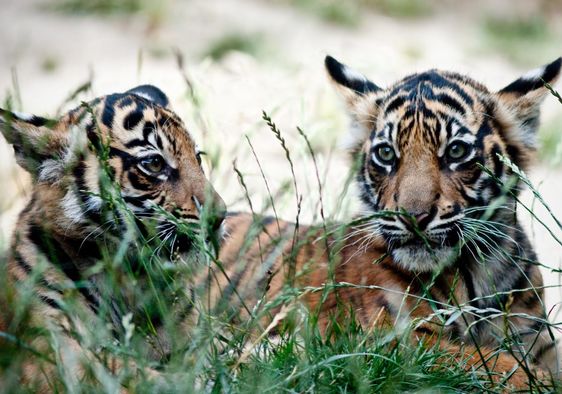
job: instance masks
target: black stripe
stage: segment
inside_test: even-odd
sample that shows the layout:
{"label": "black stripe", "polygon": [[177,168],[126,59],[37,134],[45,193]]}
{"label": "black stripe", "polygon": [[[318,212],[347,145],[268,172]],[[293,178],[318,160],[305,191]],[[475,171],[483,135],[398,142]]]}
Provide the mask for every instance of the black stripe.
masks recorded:
{"label": "black stripe", "polygon": [[407,96],[401,95],[393,99],[387,106],[384,112],[386,113],[390,113],[396,110],[400,107],[404,105]]}
{"label": "black stripe", "polygon": [[[25,271],[29,275],[33,273],[33,267],[23,258],[19,252],[15,251],[13,255],[15,261],[21,269]],[[47,281],[47,279],[42,276],[39,279],[39,284],[44,286],[50,290],[58,293],[62,295],[62,291],[54,286],[54,285]]]}
{"label": "black stripe", "polygon": [[147,141],[146,141],[142,139],[134,139],[124,144],[126,148],[131,148],[139,146],[143,146],[147,145]]}
{"label": "black stripe", "polygon": [[103,151],[103,147],[97,131],[97,125],[94,120],[86,126],[87,136],[87,137],[90,142],[93,146],[94,148],[97,152],[101,152]]}
{"label": "black stripe", "polygon": [[[452,217],[458,214],[460,211],[461,210],[459,205],[457,204],[455,204],[454,208],[451,212],[447,213],[444,214],[440,216],[440,219],[444,220]],[[436,228],[439,227],[438,225]]]}
{"label": "black stripe", "polygon": [[461,186],[458,188],[457,189],[461,195],[469,204],[470,205],[480,205],[481,199],[482,198],[473,198],[468,195],[464,189],[465,188]]}
{"label": "black stripe", "polygon": [[[161,136],[160,136],[157,132],[155,136],[156,138],[157,147],[162,150],[163,150],[163,144]],[[175,143],[174,145],[174,151],[175,149]]]}
{"label": "black stripe", "polygon": [[450,108],[463,115],[466,113],[465,108],[460,102],[448,94],[442,93],[438,95],[437,94],[436,101],[437,101],[444,104]]}
{"label": "black stripe", "polygon": [[153,183],[158,183],[163,182],[157,178],[153,177],[150,178],[155,180],[153,181],[155,182],[148,182],[144,183],[140,180],[144,178],[145,177],[141,177],[137,174],[133,172],[129,172],[128,175],[128,179],[132,186],[136,189],[143,191],[148,191],[152,189],[153,187]]}
{"label": "black stripe", "polygon": [[15,261],[21,269],[25,271],[27,274],[31,274],[33,270],[32,266],[26,261],[25,261],[21,255],[21,254],[16,251],[15,251],[13,256]]}
{"label": "black stripe", "polygon": [[469,107],[473,105],[473,100],[464,89],[463,89],[456,83],[434,70],[430,70],[421,74],[415,74],[406,78],[395,87],[391,93],[391,95],[397,94],[400,90],[404,90],[410,92],[410,94],[416,95],[418,86],[422,83],[427,82],[437,88],[448,88],[454,91],[462,100],[466,102]]}
{"label": "black stripe", "polygon": [[[64,250],[63,246],[53,238],[48,235],[49,234],[37,225],[33,223],[29,225],[28,234],[29,240],[37,247],[38,251],[44,255],[51,263],[61,269],[64,274],[75,283],[83,280],[82,276],[72,259]],[[81,285],[76,286],[79,291],[86,299],[91,308],[96,312],[99,307],[98,300],[90,293],[88,289]]]}
{"label": "black stripe", "polygon": [[540,359],[545,355],[545,353],[552,349],[556,347],[556,341],[552,340],[554,341],[550,341],[542,346],[533,354],[533,358],[540,363]]}
{"label": "black stripe", "polygon": [[150,193],[142,196],[133,196],[135,197],[129,196],[123,196],[123,200],[128,203],[136,207],[145,209],[144,203],[148,200],[153,198]]}
{"label": "black stripe", "polygon": [[64,311],[63,310],[57,301],[48,296],[44,295],[39,295],[39,299],[43,302],[50,306],[52,308],[60,311]]}
{"label": "black stripe", "polygon": [[361,166],[357,174],[357,181],[359,185],[360,189],[360,198],[366,205],[371,207],[374,211],[378,211],[378,205],[374,205],[369,196],[374,192],[370,188],[366,179],[364,173],[366,166],[366,154],[362,152],[361,157]]}
{"label": "black stripe", "polygon": [[118,107],[122,109],[133,104],[134,103],[133,98],[134,97],[128,96],[127,96],[121,100],[118,105]]}
{"label": "black stripe", "polygon": [[421,334],[426,336],[430,336],[434,334],[434,332],[428,328],[427,328],[423,326],[419,326],[417,327],[416,327],[415,331]]}
{"label": "black stripe", "polygon": [[482,163],[482,156],[475,155],[474,157],[467,161],[458,164],[456,168],[455,172],[462,171],[473,170],[473,172],[469,178],[463,178],[465,184],[473,184],[479,177],[482,170],[481,168],[475,166],[476,163]]}
{"label": "black stripe", "polygon": [[[86,165],[84,160],[80,160],[75,166],[73,170],[73,174],[75,179],[76,187],[76,192],[82,204],[82,208],[87,207],[89,200],[90,196],[88,192],[88,188],[85,181],[85,177]],[[96,223],[101,223],[101,212],[89,209],[83,209],[82,211],[87,218]]]}
{"label": "black stripe", "polygon": [[154,123],[148,121],[144,123],[143,130],[143,137],[145,141],[148,141],[150,134],[156,131]]}
{"label": "black stripe", "polygon": [[272,216],[268,216],[263,218],[262,218],[261,222],[261,226],[264,227],[266,227],[271,224],[275,222],[276,220],[276,218]]}
{"label": "black stripe", "polygon": [[502,163],[499,157],[497,156],[502,153],[498,144],[494,144],[491,149],[490,153],[494,168],[493,169],[494,176],[498,179],[501,179],[504,173],[504,168]]}
{"label": "black stripe", "polygon": [[111,129],[113,128],[113,122],[115,114],[115,110],[114,107],[116,103],[123,96],[119,94],[113,94],[106,96],[104,104],[104,108],[102,114],[101,120],[104,125]]}
{"label": "black stripe", "polygon": [[137,161],[136,157],[124,151],[114,147],[110,147],[109,152],[109,156],[110,158],[119,157],[121,160],[123,171],[126,171],[130,169],[132,165],[136,164],[138,162]]}
{"label": "black stripe", "polygon": [[33,116],[29,119],[25,120],[25,122],[33,125],[34,126],[39,127],[47,125],[50,121],[52,123],[56,123],[57,122],[41,117],[37,116]]}
{"label": "black stripe", "polygon": [[404,117],[401,121],[400,124],[400,130],[405,132],[409,131],[413,128],[414,122],[414,120],[413,119]]}
{"label": "black stripe", "polygon": [[142,112],[137,109],[130,113],[126,116],[123,122],[123,125],[126,130],[131,130],[138,126],[139,122],[140,123],[144,116],[143,112]]}
{"label": "black stripe", "polygon": [[[478,307],[478,301],[475,301],[476,295],[474,284],[472,279],[472,275],[469,270],[469,267],[465,264],[459,264],[458,266],[459,272],[467,289],[467,294],[469,301],[470,305]],[[458,261],[465,260],[463,259],[458,259]]]}

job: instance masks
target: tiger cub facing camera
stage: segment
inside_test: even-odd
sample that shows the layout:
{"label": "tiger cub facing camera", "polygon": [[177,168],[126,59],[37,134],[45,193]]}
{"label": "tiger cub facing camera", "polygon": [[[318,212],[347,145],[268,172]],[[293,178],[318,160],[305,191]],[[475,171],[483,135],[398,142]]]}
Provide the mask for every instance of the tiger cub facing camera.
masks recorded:
{"label": "tiger cub facing camera", "polygon": [[[242,298],[248,307],[250,297],[256,302],[263,296],[273,304],[288,280],[307,290],[301,297],[310,310],[318,312],[318,324],[323,331],[338,313],[338,304],[349,305],[361,326],[387,328],[405,320],[414,322],[413,337],[448,351],[467,369],[486,370],[516,387],[527,388],[533,384],[532,371],[542,378],[559,373],[558,356],[543,302],[543,283],[535,252],[517,218],[516,207],[522,181],[514,176],[512,163],[526,171],[535,152],[540,105],[549,92],[543,84],[556,82],[560,73],[562,58],[527,74],[496,92],[489,91],[485,86],[462,74],[432,70],[408,76],[386,88],[381,87],[328,55],[325,64],[329,75],[345,100],[352,127],[351,157],[359,166],[356,177],[365,214],[338,236],[320,229],[265,218],[256,242],[254,219],[246,214],[231,215],[226,220],[227,238],[219,255],[232,281],[223,280],[222,287],[232,286],[232,282],[245,284]],[[214,298],[230,305],[237,301],[232,295],[227,303],[217,291]],[[331,284],[345,284],[332,287],[330,291],[315,291]]]}
{"label": "tiger cub facing camera", "polygon": [[[33,183],[30,201],[21,213],[15,229],[6,267],[2,267],[11,291],[8,308],[0,308],[0,329],[18,336],[34,327],[46,327],[60,335],[57,348],[49,338],[22,337],[40,351],[62,357],[59,368],[80,368],[67,373],[74,378],[84,375],[83,367],[92,367],[95,357],[87,357],[98,350],[89,348],[87,336],[107,332],[103,322],[112,323],[106,343],[124,342],[127,316],[146,316],[152,321],[144,334],[149,338],[148,359],[165,358],[172,346],[160,331],[161,314],[176,315],[160,309],[156,300],[146,300],[149,288],[145,277],[152,275],[150,285],[163,284],[165,289],[171,286],[170,273],[157,271],[158,264],[150,264],[154,255],[143,256],[144,246],[149,245],[149,253],[159,249],[169,253],[166,258],[188,258],[197,253],[192,234],[180,229],[185,225],[197,233],[205,225],[211,233],[217,231],[223,219],[225,208],[223,201],[211,186],[202,169],[199,149],[181,120],[172,110],[165,94],[152,85],[142,85],[124,93],[107,95],[82,105],[56,120],[0,110],[0,131],[13,147],[18,164],[32,175]],[[41,369],[49,366],[40,359],[27,363],[31,355],[24,352],[23,379],[32,385],[36,379],[39,387],[46,387]],[[178,325],[191,306],[186,290],[188,286],[180,283],[173,296],[178,299]],[[141,264],[134,259],[143,257],[148,263]],[[133,256],[128,260],[122,257],[129,251]],[[87,343],[80,343],[83,335]]]}

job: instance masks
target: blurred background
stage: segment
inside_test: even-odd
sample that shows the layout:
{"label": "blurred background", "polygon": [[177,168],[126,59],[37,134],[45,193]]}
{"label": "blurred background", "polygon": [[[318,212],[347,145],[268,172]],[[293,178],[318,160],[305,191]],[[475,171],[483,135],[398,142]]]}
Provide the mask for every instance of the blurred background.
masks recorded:
{"label": "blurred background", "polygon": [[[319,193],[314,166],[297,126],[306,133],[316,154],[326,213],[338,219],[350,217],[357,208],[353,192],[344,195],[350,165],[340,142],[345,137],[347,124],[344,112],[323,71],[323,58],[328,53],[359,70],[382,87],[409,73],[431,68],[449,69],[469,74],[493,89],[500,89],[526,71],[549,62],[562,55],[562,0],[511,0],[456,2],[449,0],[172,0],[0,0],[0,101],[10,101],[15,109],[51,117],[95,96],[126,90],[138,84],[152,83],[164,90],[196,139],[207,153],[206,164],[216,188],[233,210],[249,211],[250,207],[232,165],[244,176],[254,210],[271,210],[267,187],[271,190],[279,216],[293,221],[297,210],[290,167],[284,151],[261,117],[265,110],[278,125],[289,149],[297,180],[298,196],[302,196],[301,217],[304,222],[319,221]],[[557,217],[562,218],[562,104],[550,96],[544,107],[538,164],[529,176]],[[4,246],[29,190],[29,178],[16,167],[11,150],[2,139],[0,143],[0,223]],[[534,218],[520,210],[543,264],[559,269],[562,261],[561,230],[528,191],[523,199],[555,234],[555,238]],[[560,287],[548,290],[548,304],[554,306],[561,301]],[[547,284],[559,284],[559,275],[545,269]]]}

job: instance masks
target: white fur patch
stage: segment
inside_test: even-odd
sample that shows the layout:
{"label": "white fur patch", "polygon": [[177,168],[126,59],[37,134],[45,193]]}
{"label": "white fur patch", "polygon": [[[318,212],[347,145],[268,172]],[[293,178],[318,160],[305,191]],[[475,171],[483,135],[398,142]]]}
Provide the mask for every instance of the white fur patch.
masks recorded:
{"label": "white fur patch", "polygon": [[342,66],[342,71],[346,79],[352,81],[359,81],[363,82],[368,81],[366,77],[360,73],[346,66]]}
{"label": "white fur patch", "polygon": [[88,141],[87,134],[84,128],[76,126],[71,126],[69,133],[70,134],[69,141],[69,148],[66,153],[64,161],[68,164],[77,158],[79,153],[86,151],[88,147]]}
{"label": "white fur patch", "polygon": [[528,80],[536,80],[541,79],[544,74],[546,69],[546,65],[541,67],[537,68],[530,71],[525,74],[521,77],[521,79]]}
{"label": "white fur patch", "polygon": [[74,223],[83,223],[85,220],[81,204],[76,195],[73,191],[69,190],[65,195],[61,201],[61,207],[65,216],[69,219]]}
{"label": "white fur patch", "polygon": [[38,177],[39,181],[49,182],[56,183],[60,180],[64,173],[64,163],[60,160],[50,159],[46,159],[48,160],[44,160],[40,167]]}
{"label": "white fur patch", "polygon": [[103,201],[101,197],[93,195],[90,195],[88,198],[86,207],[87,211],[98,211],[101,209]]}
{"label": "white fur patch", "polygon": [[415,272],[427,272],[434,271],[441,267],[450,265],[457,258],[457,251],[452,247],[444,247],[432,250],[433,253],[431,253],[423,247],[415,246],[406,246],[397,248],[392,251],[392,256],[395,262],[399,264],[406,269]]}
{"label": "white fur patch", "polygon": [[134,91],[134,95],[136,95],[152,102],[154,102],[155,101],[153,97],[143,92]]}
{"label": "white fur patch", "polygon": [[350,125],[348,133],[344,135],[340,144],[343,149],[348,150],[355,149],[362,144],[365,140],[366,136],[368,133],[360,123],[354,120],[353,120]]}
{"label": "white fur patch", "polygon": [[12,111],[15,116],[19,119],[25,121],[29,121],[33,119],[34,117],[34,115],[28,113],[24,113],[16,111]]}

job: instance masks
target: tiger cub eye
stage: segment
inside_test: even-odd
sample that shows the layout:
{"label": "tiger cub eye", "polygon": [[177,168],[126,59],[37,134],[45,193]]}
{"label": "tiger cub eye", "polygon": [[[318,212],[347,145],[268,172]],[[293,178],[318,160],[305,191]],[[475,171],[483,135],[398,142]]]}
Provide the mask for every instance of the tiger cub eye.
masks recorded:
{"label": "tiger cub eye", "polygon": [[142,160],[140,164],[145,170],[154,174],[155,174],[159,173],[163,171],[165,167],[165,164],[164,159],[160,156],[152,156]]}
{"label": "tiger cub eye", "polygon": [[380,161],[388,164],[393,162],[396,156],[393,148],[388,145],[382,145],[378,147],[377,147],[375,151],[376,155]]}
{"label": "tiger cub eye", "polygon": [[447,155],[450,159],[457,160],[458,160],[466,156],[469,150],[469,149],[465,143],[459,142],[454,142],[448,147],[447,151]]}

